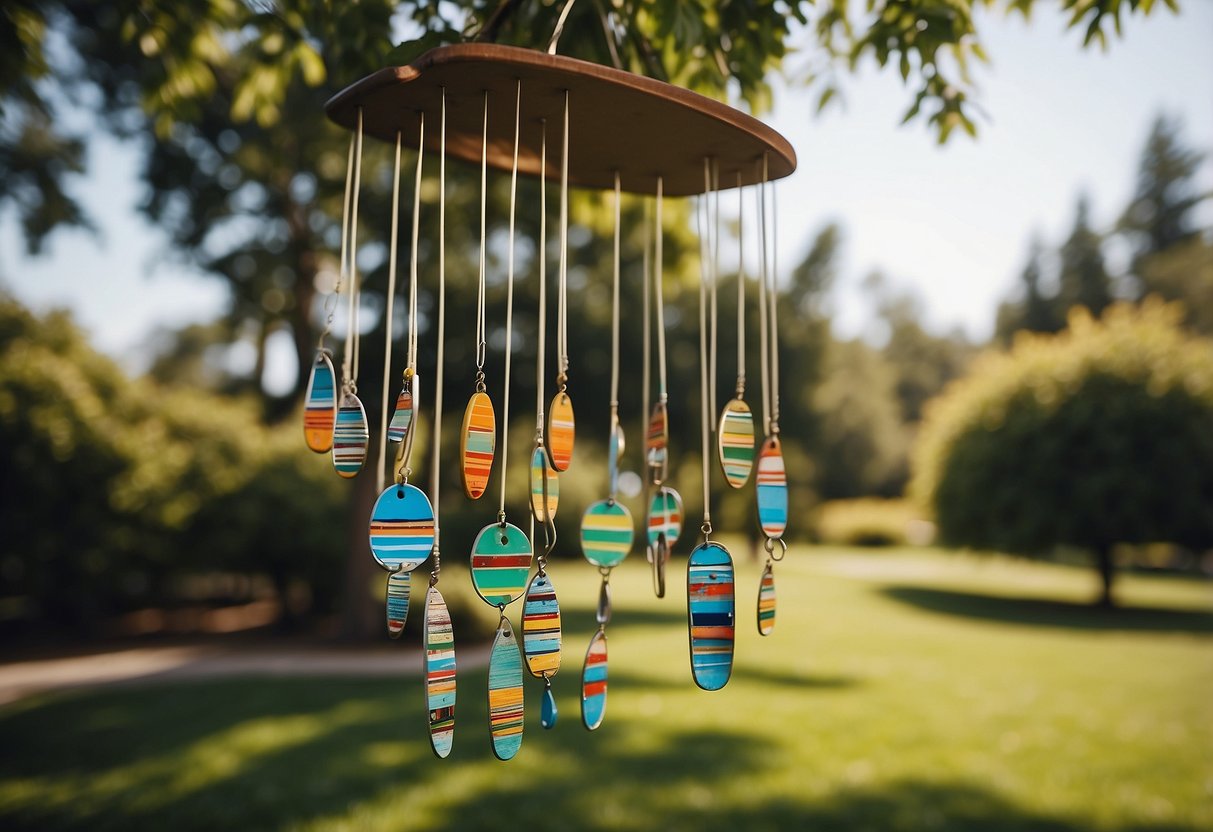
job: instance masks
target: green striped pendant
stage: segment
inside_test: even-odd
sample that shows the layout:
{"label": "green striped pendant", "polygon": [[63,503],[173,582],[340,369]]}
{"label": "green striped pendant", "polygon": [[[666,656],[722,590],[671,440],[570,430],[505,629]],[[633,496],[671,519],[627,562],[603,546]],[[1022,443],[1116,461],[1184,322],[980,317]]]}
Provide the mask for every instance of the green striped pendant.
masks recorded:
{"label": "green striped pendant", "polygon": [[717,432],[718,440],[718,457],[728,485],[736,489],[743,487],[749,479],[755,461],[755,435],[752,411],[742,398],[734,398],[727,403],[721,415]]}
{"label": "green striped pendant", "polygon": [[603,500],[591,505],[582,517],[581,542],[584,558],[597,567],[610,568],[619,564],[627,557],[633,545],[634,531],[632,518],[627,508],[614,500]]}

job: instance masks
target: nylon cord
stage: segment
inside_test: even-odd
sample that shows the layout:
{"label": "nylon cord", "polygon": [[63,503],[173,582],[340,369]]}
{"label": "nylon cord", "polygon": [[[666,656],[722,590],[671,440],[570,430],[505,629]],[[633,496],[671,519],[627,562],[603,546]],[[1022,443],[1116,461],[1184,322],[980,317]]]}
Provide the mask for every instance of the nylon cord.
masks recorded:
{"label": "nylon cord", "polygon": [[425,128],[425,115],[423,110],[420,114],[419,141],[415,179],[414,201],[412,223],[412,243],[410,264],[409,313],[407,360],[408,369],[416,371],[418,326],[417,317],[417,296],[419,253],[419,221],[424,152]]}
{"label": "nylon cord", "polygon": [[486,257],[487,235],[486,213],[487,191],[487,139],[488,111],[488,90],[484,91],[482,139],[480,211],[480,243],[476,332],[476,363],[478,374],[477,382],[479,390],[483,382],[483,370],[487,348],[486,287]]}
{"label": "nylon cord", "polygon": [[659,400],[664,403],[667,399],[665,328],[664,310],[663,255],[663,176],[658,176],[655,212],[655,255],[656,311],[658,354],[659,388]]}
{"label": "nylon cord", "polygon": [[[711,271],[710,294],[709,391],[710,409],[713,415],[718,412],[717,404],[718,302],[720,217],[719,164],[718,159],[712,158],[712,184],[708,202],[712,212],[710,220],[711,234]],[[712,421],[711,426],[714,432],[716,422]]]}
{"label": "nylon cord", "polygon": [[348,238],[349,242],[347,268],[349,281],[348,322],[345,349],[345,384],[355,386],[359,369],[358,355],[359,345],[359,308],[360,300],[356,266],[357,243],[358,209],[360,189],[363,127],[363,111],[359,107],[355,142],[356,148],[355,152],[353,190]]}
{"label": "nylon cord", "polygon": [[546,142],[546,119],[541,122],[540,207],[540,226],[538,251],[539,267],[539,282],[536,383],[537,390],[536,413],[536,445],[543,445],[545,404],[544,373],[546,358],[546,320],[547,316],[546,301],[546,261],[547,257],[546,242],[546,183],[547,179]]}
{"label": "nylon cord", "polygon": [[504,383],[501,462],[499,516],[504,520],[506,492],[509,425],[510,383],[512,343],[512,329],[516,201],[520,130],[520,108],[521,80],[516,81],[516,99],[513,159],[511,177],[507,280],[507,306],[505,340]]}
{"label": "nylon cord", "polygon": [[[349,206],[354,154],[355,135],[351,134],[349,148],[347,155],[347,167],[344,190],[342,214],[340,254],[338,277],[331,297],[326,303],[326,323],[319,340],[322,348],[327,337],[331,332],[335,316],[337,299],[343,292],[344,287],[348,241]],[[341,368],[344,376],[346,368],[344,355]]]}
{"label": "nylon cord", "polygon": [[[610,406],[612,439],[615,439],[619,429],[618,412],[620,309],[621,225],[621,185],[619,172],[615,170],[614,175],[614,229],[612,315],[612,350],[611,395]],[[615,500],[617,490],[619,461],[617,456],[609,460],[611,473],[610,482],[610,500]]]}
{"label": "nylon cord", "polygon": [[647,201],[644,206],[642,278],[642,315],[644,323],[642,330],[642,404],[641,409],[642,429],[641,436],[646,439],[641,445],[641,455],[647,469],[647,431],[650,414],[651,359],[651,301],[650,297],[652,281],[650,270],[651,266],[651,231],[649,225],[649,207]]}
{"label": "nylon cord", "polygon": [[439,546],[440,530],[440,471],[443,400],[445,338],[445,219],[446,121],[445,87],[443,87],[441,98],[440,137],[439,242],[438,258],[439,266],[439,282],[437,324],[437,348],[435,378],[435,413],[433,427],[431,479],[431,498],[435,521],[435,540],[433,550],[434,568],[431,574],[431,585],[436,584],[441,568],[441,558]]}
{"label": "nylon cord", "polygon": [[[770,308],[770,332],[771,354],[770,360],[771,386],[771,429],[774,434],[779,434],[780,403],[779,398],[779,347],[777,313],[778,299],[777,237],[778,217],[776,201],[776,184],[771,182],[771,260],[770,283],[768,289]],[[768,159],[764,152],[764,180],[766,180]]]}
{"label": "nylon cord", "polygon": [[746,378],[745,319],[745,271],[744,248],[744,193],[742,184],[740,169],[737,174],[738,202],[738,261],[737,284],[737,383],[736,392],[739,397],[744,394]]}
{"label": "nylon cord", "polygon": [[760,260],[759,269],[759,312],[760,334],[760,358],[764,433],[769,435],[771,426],[770,411],[770,387],[768,318],[769,310],[767,298],[767,276],[768,266],[767,259],[765,177],[760,180],[757,196],[759,215]]}
{"label": "nylon cord", "polygon": [[703,502],[703,530],[706,538],[711,531],[710,508],[710,473],[709,464],[710,400],[708,370],[707,321],[707,286],[710,279],[710,267],[704,242],[710,215],[710,178],[707,162],[705,158],[704,179],[704,196],[696,202],[696,222],[701,241],[701,275],[699,299],[700,380],[701,384],[701,463]]}
{"label": "nylon cord", "polygon": [[561,167],[560,249],[558,293],[558,358],[559,372],[562,378],[561,386],[562,390],[569,366],[567,338],[567,286],[568,252],[568,174],[570,106],[569,90],[565,90]]}
{"label": "nylon cord", "polygon": [[386,479],[385,473],[388,424],[388,404],[390,391],[391,349],[397,269],[399,205],[399,188],[401,157],[401,131],[396,132],[395,157],[392,196],[391,226],[389,240],[388,286],[385,301],[385,337],[381,417],[381,434],[379,446],[377,472],[380,477]]}

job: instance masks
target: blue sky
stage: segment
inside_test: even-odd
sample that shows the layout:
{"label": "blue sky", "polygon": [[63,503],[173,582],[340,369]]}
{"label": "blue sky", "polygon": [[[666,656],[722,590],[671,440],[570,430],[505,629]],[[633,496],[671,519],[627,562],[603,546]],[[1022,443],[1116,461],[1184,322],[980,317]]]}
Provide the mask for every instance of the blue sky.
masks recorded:
{"label": "blue sky", "polygon": [[[779,267],[787,271],[799,260],[815,230],[836,219],[845,229],[844,271],[832,301],[836,329],[841,335],[876,334],[861,282],[876,267],[923,299],[929,325],[938,330],[958,326],[978,340],[990,335],[997,303],[1013,289],[1031,231],[1038,229],[1052,244],[1060,241],[1071,224],[1077,194],[1084,188],[1092,196],[1096,223],[1110,226],[1131,193],[1136,162],[1152,117],[1162,110],[1183,118],[1188,143],[1213,150],[1213,3],[1188,1],[1180,18],[1165,12],[1128,23],[1124,38],[1106,50],[1080,50],[1078,33],[1064,32],[1062,16],[1042,6],[1031,23],[986,14],[980,23],[991,64],[977,69],[981,105],[988,114],[975,141],[959,135],[941,149],[924,123],[898,124],[910,97],[897,74],[866,66],[846,80],[843,106],[813,117],[815,94],[777,83],[776,110],[767,119],[790,139],[798,153],[800,168],[779,190]],[[224,283],[192,272],[171,259],[162,235],[134,213],[140,196],[135,153],[100,135],[91,148],[90,174],[76,190],[100,226],[100,237],[73,231],[56,234],[41,257],[27,258],[12,213],[0,215],[0,282],[37,309],[66,305],[73,309],[100,347],[137,369],[144,364],[134,352],[156,326],[175,326],[214,317],[225,303]],[[1204,188],[1213,191],[1213,163],[1201,170]],[[271,357],[271,368],[293,369],[288,356]]]}

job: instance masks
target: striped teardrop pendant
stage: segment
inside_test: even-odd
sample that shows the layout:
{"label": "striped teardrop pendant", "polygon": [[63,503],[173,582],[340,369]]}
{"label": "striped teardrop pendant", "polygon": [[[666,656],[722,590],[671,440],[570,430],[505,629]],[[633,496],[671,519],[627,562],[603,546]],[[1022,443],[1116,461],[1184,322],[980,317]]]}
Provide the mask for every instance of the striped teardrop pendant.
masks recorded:
{"label": "striped teardrop pendant", "polygon": [[470,399],[465,410],[461,433],[461,476],[466,495],[472,499],[479,499],[486,490],[494,461],[496,424],[494,407],[487,393],[478,390]]}
{"label": "striped teardrop pendant", "polygon": [[364,408],[359,398],[354,393],[346,393],[343,397],[336,419],[332,442],[332,457],[335,471],[344,478],[352,478],[360,472],[365,464],[369,442],[369,429]]}
{"label": "striped teardrop pendant", "polygon": [[318,350],[311,369],[305,397],[304,430],[306,443],[309,449],[317,453],[327,453],[332,449],[336,414],[336,394],[334,370],[328,352],[324,350]]}

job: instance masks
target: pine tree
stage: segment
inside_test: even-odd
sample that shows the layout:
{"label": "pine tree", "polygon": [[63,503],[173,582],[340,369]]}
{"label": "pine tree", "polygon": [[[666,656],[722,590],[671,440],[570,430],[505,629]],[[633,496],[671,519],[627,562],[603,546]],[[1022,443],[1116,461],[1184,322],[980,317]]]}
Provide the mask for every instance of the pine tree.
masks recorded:
{"label": "pine tree", "polygon": [[1070,235],[1059,251],[1060,265],[1058,301],[1062,315],[1075,306],[1084,306],[1097,318],[1112,301],[1111,286],[1102,251],[1102,237],[1090,226],[1090,202],[1087,194],[1081,194],[1078,200],[1074,225]]}

